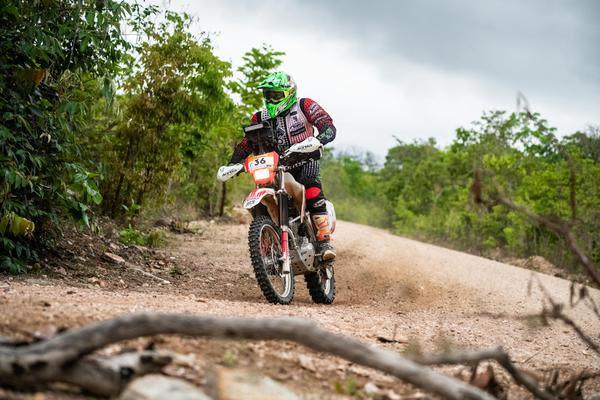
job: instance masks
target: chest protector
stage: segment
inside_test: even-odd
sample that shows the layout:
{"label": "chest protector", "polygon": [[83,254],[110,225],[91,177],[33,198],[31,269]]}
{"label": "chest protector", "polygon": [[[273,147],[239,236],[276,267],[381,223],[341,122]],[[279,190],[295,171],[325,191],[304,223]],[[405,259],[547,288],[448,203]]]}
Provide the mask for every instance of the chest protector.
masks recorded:
{"label": "chest protector", "polygon": [[[277,117],[275,124],[278,144],[287,148],[293,144],[301,142],[309,137],[314,136],[314,128],[308,121],[301,109],[298,102],[296,101],[285,115]],[[261,120],[269,120],[268,112],[264,108],[261,112]]]}

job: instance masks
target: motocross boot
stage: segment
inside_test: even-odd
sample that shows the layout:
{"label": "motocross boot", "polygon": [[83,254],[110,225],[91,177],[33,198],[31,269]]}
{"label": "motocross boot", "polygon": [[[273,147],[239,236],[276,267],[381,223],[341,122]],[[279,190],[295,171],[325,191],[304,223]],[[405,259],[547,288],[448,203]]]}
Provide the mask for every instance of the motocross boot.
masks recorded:
{"label": "motocross boot", "polygon": [[327,214],[312,215],[312,220],[316,230],[317,248],[317,253],[322,253],[322,259],[326,261],[332,260],[336,257],[335,248],[330,244],[331,234],[330,228],[329,217]]}

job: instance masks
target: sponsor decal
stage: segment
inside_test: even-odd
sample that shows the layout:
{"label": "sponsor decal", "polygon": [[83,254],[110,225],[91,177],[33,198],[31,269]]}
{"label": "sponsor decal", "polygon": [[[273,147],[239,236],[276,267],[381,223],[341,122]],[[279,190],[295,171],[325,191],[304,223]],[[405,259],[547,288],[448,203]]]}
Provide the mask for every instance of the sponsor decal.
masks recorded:
{"label": "sponsor decal", "polygon": [[297,150],[301,151],[307,149],[309,149],[313,147],[311,143],[307,143],[303,144],[299,144],[299,147],[298,145]]}
{"label": "sponsor decal", "polygon": [[314,207],[320,207],[324,205],[325,203],[325,199],[322,199],[314,203]]}
{"label": "sponsor decal", "polygon": [[304,121],[298,119],[297,117],[293,117],[291,123],[290,121],[289,128],[290,134],[291,136],[295,136],[302,133],[306,131],[306,127],[305,126]]}
{"label": "sponsor decal", "polygon": [[243,204],[244,209],[245,208],[251,208],[255,206],[260,203],[261,199],[266,195],[275,193],[273,189],[264,188],[262,189],[256,189],[249,194],[245,200]]}

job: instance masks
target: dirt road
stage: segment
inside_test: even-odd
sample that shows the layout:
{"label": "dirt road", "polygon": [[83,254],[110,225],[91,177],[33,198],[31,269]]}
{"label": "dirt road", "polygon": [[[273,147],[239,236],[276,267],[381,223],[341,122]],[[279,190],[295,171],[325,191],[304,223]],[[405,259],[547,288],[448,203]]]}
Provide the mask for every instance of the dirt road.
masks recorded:
{"label": "dirt road", "polygon": [[[297,280],[297,294],[292,306],[273,306],[265,303],[251,274],[246,247],[246,225],[206,224],[203,235],[177,235],[164,253],[173,257],[170,270],[161,272],[173,283],[164,286],[149,278],[130,282],[126,274],[107,271],[105,285],[64,277],[4,279],[0,285],[1,316],[0,335],[27,335],[34,331],[48,332],[59,326],[71,326],[123,313],[144,310],[203,313],[226,315],[287,315],[311,318],[330,329],[377,344],[377,336],[394,337],[399,342],[380,345],[400,351],[419,348],[425,351],[503,345],[520,367],[540,371],[556,367],[569,370],[581,368],[597,369],[598,357],[579,340],[569,328],[559,322],[543,328],[518,317],[541,311],[543,300],[537,281],[559,302],[569,303],[569,282],[497,262],[395,236],[380,230],[346,222],[339,222],[335,238],[338,255],[336,270],[338,296],[333,306],[312,305],[301,279]],[[325,357],[288,343],[227,343],[196,339],[164,338],[164,346],[197,356],[200,365],[207,365],[233,355],[236,364],[255,368],[300,390],[319,393],[315,398],[335,398],[334,383],[356,379],[360,385],[369,380],[403,394],[414,393],[414,389],[373,371],[355,366],[332,357]],[[597,338],[600,332],[600,322],[585,306],[566,311],[591,336]],[[200,368],[183,368],[173,372],[203,384],[204,374]],[[520,398],[524,392],[515,391],[510,398]],[[592,290],[592,296],[600,301],[600,292]]]}

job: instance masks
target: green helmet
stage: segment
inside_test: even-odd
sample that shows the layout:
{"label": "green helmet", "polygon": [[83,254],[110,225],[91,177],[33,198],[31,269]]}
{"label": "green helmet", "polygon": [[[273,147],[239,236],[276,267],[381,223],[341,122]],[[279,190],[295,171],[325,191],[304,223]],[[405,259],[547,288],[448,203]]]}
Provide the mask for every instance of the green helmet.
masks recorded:
{"label": "green helmet", "polygon": [[274,118],[290,108],[297,100],[297,86],[291,76],[284,72],[276,72],[266,77],[259,85],[258,88],[263,90],[263,94],[265,98],[265,106],[270,118]]}

